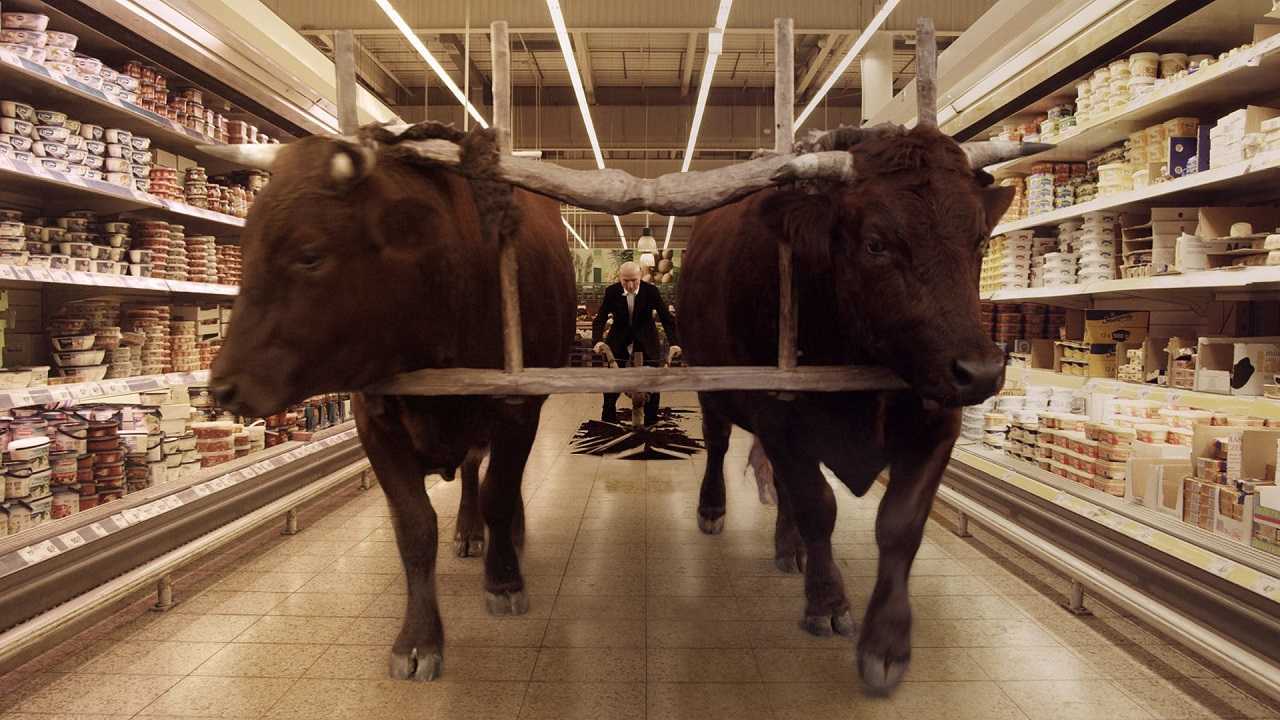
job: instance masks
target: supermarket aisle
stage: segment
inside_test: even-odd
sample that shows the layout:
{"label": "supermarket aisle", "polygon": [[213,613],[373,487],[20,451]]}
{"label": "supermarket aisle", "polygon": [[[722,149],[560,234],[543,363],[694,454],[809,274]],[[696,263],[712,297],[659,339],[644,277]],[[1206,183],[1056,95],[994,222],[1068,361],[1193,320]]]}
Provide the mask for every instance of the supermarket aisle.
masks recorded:
{"label": "supermarket aisle", "polygon": [[[1148,630],[1094,601],[1095,618],[1075,619],[1057,606],[1067,583],[981,531],[964,541],[932,522],[911,582],[915,613],[914,661],[906,682],[890,700],[863,697],[848,640],[811,638],[796,626],[802,609],[801,578],[780,575],[771,563],[773,511],[758,504],[753,483],[742,474],[748,445],[736,435],[729,464],[730,510],[722,537],[702,536],[693,515],[703,460],[631,462],[570,455],[565,446],[577,423],[599,407],[597,396],[572,396],[549,402],[526,480],[529,539],[524,564],[532,611],[522,618],[489,618],[484,612],[478,560],[453,558],[450,542],[441,544],[439,585],[447,633],[445,677],[431,685],[386,680],[386,653],[403,609],[403,580],[381,492],[352,490],[303,516],[303,533],[285,539],[272,527],[177,582],[182,604],[167,614],[149,613],[142,598],[84,637],[0,680],[4,718],[96,715],[300,719],[367,717],[510,718],[911,718],[986,719],[1275,718],[1279,713]],[[876,496],[857,500],[841,489],[836,549],[859,617],[872,584],[876,553],[872,533]],[[436,482],[430,493],[442,520],[441,537],[451,539],[459,485]],[[688,395],[666,398],[677,405],[693,406]]]}

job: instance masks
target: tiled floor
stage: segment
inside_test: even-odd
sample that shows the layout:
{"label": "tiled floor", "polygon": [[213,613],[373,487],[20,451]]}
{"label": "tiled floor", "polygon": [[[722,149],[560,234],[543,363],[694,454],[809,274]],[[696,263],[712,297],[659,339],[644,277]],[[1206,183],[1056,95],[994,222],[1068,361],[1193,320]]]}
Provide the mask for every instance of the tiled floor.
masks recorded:
{"label": "tiled floor", "polygon": [[[753,483],[745,474],[746,438],[736,435],[729,462],[730,510],[723,536],[707,537],[697,531],[694,512],[703,456],[687,461],[631,462],[570,455],[565,445],[579,422],[598,409],[598,398],[573,396],[549,402],[525,482],[529,542],[523,559],[531,610],[525,617],[490,618],[483,609],[480,560],[453,558],[451,542],[440,547],[439,586],[447,636],[445,676],[431,685],[385,679],[387,649],[398,628],[405,592],[382,493],[350,490],[303,515],[303,533],[283,539],[273,527],[195,569],[176,584],[182,603],[166,614],[149,613],[142,597],[84,636],[0,679],[0,707],[6,719],[99,716],[315,719],[363,717],[623,719],[630,718],[774,718],[1121,719],[1278,718],[1279,712],[1157,634],[1095,601],[1095,617],[1076,618],[1058,607],[1067,582],[984,532],[964,541],[931,521],[911,581],[915,618],[913,662],[905,683],[890,699],[864,697],[855,671],[850,640],[813,638],[799,630],[803,580],[778,574],[771,563],[773,510],[759,505]],[[839,488],[840,517],[833,542],[858,614],[872,586],[876,554],[872,529],[879,493],[858,500]],[[435,482],[430,494],[450,539],[459,485]],[[693,406],[691,396],[668,396],[676,405]]]}

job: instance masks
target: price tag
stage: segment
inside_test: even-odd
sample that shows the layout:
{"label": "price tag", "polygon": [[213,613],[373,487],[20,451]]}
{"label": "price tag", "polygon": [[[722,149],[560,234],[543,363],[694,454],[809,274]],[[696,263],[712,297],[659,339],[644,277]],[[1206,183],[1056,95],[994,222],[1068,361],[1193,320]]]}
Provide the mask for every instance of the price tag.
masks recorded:
{"label": "price tag", "polygon": [[35,545],[28,546],[19,550],[17,554],[30,564],[34,564],[55,556],[61,553],[61,549],[51,541],[45,541]]}
{"label": "price tag", "polygon": [[101,384],[103,393],[109,396],[130,394],[132,391],[126,381],[118,379],[105,381]]}
{"label": "price tag", "polygon": [[78,401],[94,398],[102,395],[102,389],[98,383],[80,383],[67,386],[72,394],[73,398]]}
{"label": "price tag", "polygon": [[108,518],[112,521],[115,522],[118,528],[123,528],[128,527],[128,522],[123,514],[118,513]]}
{"label": "price tag", "polygon": [[82,528],[82,532],[86,531],[95,537],[95,539],[104,537],[110,533],[101,522],[95,522],[84,528]]}
{"label": "price tag", "polygon": [[6,264],[4,265],[0,265],[0,278],[9,279],[16,279],[15,267]]}
{"label": "price tag", "polygon": [[182,506],[184,503],[180,497],[176,494],[167,496],[159,501],[162,505],[165,512],[170,511]]}
{"label": "price tag", "polygon": [[72,549],[88,543],[79,530],[59,535],[57,539],[68,549]]}
{"label": "price tag", "polygon": [[123,511],[123,516],[129,524],[136,524],[146,519],[146,515],[141,508],[131,508]]}
{"label": "price tag", "polygon": [[73,400],[73,395],[67,386],[57,385],[59,386],[50,386],[49,391],[53,399],[57,402],[69,402]]}
{"label": "price tag", "polygon": [[71,283],[72,279],[69,271],[61,270],[50,270],[50,275],[53,281],[61,283]]}
{"label": "price tag", "polygon": [[48,282],[53,279],[49,269],[37,267],[35,268],[30,268],[30,274],[33,280],[40,282]]}
{"label": "price tag", "polygon": [[32,404],[31,392],[25,390],[15,390],[10,392],[5,395],[10,407],[25,407]]}

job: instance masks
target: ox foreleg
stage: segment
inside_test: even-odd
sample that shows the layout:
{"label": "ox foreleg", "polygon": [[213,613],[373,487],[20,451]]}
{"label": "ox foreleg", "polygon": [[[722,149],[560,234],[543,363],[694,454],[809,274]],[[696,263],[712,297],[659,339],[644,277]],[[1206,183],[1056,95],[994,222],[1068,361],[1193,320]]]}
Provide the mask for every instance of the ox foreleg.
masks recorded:
{"label": "ox foreleg", "polygon": [[698,510],[698,525],[701,531],[707,534],[718,534],[723,531],[726,508],[726,492],[723,467],[730,440],[732,424],[714,408],[715,399],[707,393],[699,393],[699,400],[702,410],[702,425],[706,450],[706,464],[700,489]]}
{"label": "ox foreleg", "polygon": [[939,416],[911,418],[912,433],[902,433],[903,446],[894,449],[887,491],[880,504],[875,530],[879,553],[877,580],[869,603],[858,644],[858,670],[867,686],[876,692],[888,692],[900,682],[909,664],[911,651],[910,639],[911,613],[908,591],[908,580],[911,566],[922,540],[924,530],[942,474],[948,462],[959,426],[959,410]]}
{"label": "ox foreleg", "polygon": [[455,554],[459,557],[480,557],[484,549],[484,522],[481,514],[479,501],[480,467],[487,451],[483,446],[470,449],[460,469],[461,483],[461,496],[458,512],[455,536]]}
{"label": "ox foreleg", "polygon": [[531,398],[514,405],[505,405],[500,411],[503,417],[495,423],[492,435],[489,467],[480,492],[482,512],[489,531],[488,545],[485,555],[485,585],[487,608],[494,615],[523,614],[529,609],[519,565],[518,547],[523,541],[524,528],[521,483],[527,459],[536,435],[542,398]]}
{"label": "ox foreleg", "polygon": [[434,680],[442,672],[444,639],[443,627],[436,598],[435,569],[438,538],[437,516],[426,492],[423,479],[427,471],[414,452],[410,439],[400,426],[382,425],[371,431],[362,422],[361,439],[370,463],[387,498],[399,551],[405,572],[408,592],[405,618],[400,632],[393,645],[390,660],[390,676],[396,679]]}
{"label": "ox foreleg", "polygon": [[821,473],[817,460],[795,450],[784,430],[767,431],[762,428],[759,436],[774,467],[774,476],[779,498],[779,516],[784,514],[793,521],[793,526],[780,521],[776,531],[790,532],[792,527],[803,542],[803,556],[786,546],[774,535],[778,553],[790,553],[797,565],[804,562],[806,606],[802,627],[813,635],[828,636],[833,634],[852,635],[854,626],[842,576],[834,558],[831,543],[837,512],[835,497],[830,486]]}

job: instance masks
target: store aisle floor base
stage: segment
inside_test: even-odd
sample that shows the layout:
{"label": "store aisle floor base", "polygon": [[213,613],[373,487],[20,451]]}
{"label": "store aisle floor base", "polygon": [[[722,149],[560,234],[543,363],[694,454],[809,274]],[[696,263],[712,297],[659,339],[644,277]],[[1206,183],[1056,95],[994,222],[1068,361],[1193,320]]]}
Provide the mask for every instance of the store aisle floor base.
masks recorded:
{"label": "store aisle floor base", "polygon": [[[568,440],[580,422],[598,410],[597,396],[561,396],[549,401],[525,480],[529,540],[523,561],[531,607],[527,616],[494,618],[485,613],[479,560],[454,558],[451,541],[440,543],[438,584],[447,637],[444,679],[428,685],[386,679],[387,653],[404,609],[404,586],[385,501],[379,490],[348,490],[303,514],[301,534],[284,538],[272,527],[198,567],[175,583],[179,605],[167,613],[148,612],[151,598],[140,598],[104,624],[0,679],[0,704],[15,718],[53,714],[303,719],[367,717],[566,718],[1021,718],[1276,718],[1280,711],[1144,626],[1091,599],[1092,617],[1074,617],[1061,607],[1070,583],[980,529],[961,540],[935,520],[928,527],[911,583],[915,619],[913,663],[905,682],[888,700],[863,696],[849,640],[813,638],[797,626],[803,607],[801,578],[779,574],[772,563],[773,509],[758,504],[754,483],[744,472],[749,439],[736,433],[727,466],[730,507],[722,536],[703,536],[697,529],[695,507],[704,454],[687,461],[624,461],[569,454]],[[875,573],[874,519],[879,487],[860,501],[837,487],[840,511],[834,544],[857,616],[864,610]],[[430,494],[446,541],[452,537],[459,486],[432,478]],[[678,407],[695,407],[691,394],[663,397]],[[696,413],[682,420],[699,436]]]}

